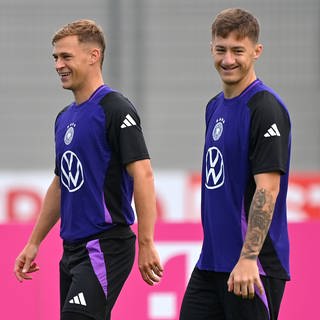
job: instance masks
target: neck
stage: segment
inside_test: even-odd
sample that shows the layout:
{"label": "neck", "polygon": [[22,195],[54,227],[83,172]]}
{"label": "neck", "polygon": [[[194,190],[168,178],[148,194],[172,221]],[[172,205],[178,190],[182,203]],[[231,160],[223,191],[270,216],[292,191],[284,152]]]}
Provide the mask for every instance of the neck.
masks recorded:
{"label": "neck", "polygon": [[102,78],[102,76],[101,76],[92,81],[91,81],[88,83],[86,83],[81,87],[73,91],[74,96],[76,104],[78,105],[88,100],[91,96],[100,86],[104,84],[104,82]]}
{"label": "neck", "polygon": [[229,99],[234,98],[238,96],[252,83],[257,79],[255,73],[251,73],[253,74],[249,75],[240,82],[234,83],[224,83],[223,86],[223,90],[225,98]]}

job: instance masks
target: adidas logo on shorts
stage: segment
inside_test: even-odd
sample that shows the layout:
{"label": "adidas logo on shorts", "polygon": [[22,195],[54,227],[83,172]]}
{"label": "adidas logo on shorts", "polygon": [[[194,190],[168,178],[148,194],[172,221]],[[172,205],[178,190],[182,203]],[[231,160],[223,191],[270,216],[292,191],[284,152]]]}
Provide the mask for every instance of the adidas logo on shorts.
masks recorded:
{"label": "adidas logo on shorts", "polygon": [[86,306],[87,304],[86,305],[86,300],[85,300],[83,292],[81,292],[75,296],[71,299],[69,301],[70,304],[76,304]]}

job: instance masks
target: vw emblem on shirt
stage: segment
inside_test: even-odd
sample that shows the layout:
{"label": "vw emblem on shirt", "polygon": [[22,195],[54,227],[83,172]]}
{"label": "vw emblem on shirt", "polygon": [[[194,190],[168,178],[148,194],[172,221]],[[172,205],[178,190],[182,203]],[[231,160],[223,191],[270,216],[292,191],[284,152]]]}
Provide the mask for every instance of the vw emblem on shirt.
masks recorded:
{"label": "vw emblem on shirt", "polygon": [[212,135],[214,141],[216,141],[221,137],[223,130],[223,125],[225,121],[223,118],[220,118],[216,120],[216,123],[213,130]]}
{"label": "vw emblem on shirt", "polygon": [[77,156],[76,154],[71,151],[68,150],[62,155],[61,160],[61,181],[64,186],[70,191],[68,192],[74,192],[81,188],[84,182],[84,177],[83,168],[81,162]]}
{"label": "vw emblem on shirt", "polygon": [[205,184],[206,188],[210,189],[214,189],[218,188],[224,184],[225,175],[224,170],[223,156],[219,149],[215,147],[212,147],[208,149],[206,156],[206,180]]}
{"label": "vw emblem on shirt", "polygon": [[69,145],[71,142],[73,138],[74,134],[74,127],[72,126],[70,126],[67,130],[64,137],[64,141],[66,145]]}

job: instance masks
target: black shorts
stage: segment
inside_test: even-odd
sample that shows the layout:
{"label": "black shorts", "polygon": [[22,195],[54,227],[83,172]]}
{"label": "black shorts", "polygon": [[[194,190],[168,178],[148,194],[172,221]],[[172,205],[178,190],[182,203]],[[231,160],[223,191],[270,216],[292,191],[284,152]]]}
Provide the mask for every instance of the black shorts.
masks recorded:
{"label": "black shorts", "polygon": [[180,314],[180,320],[207,320],[211,319],[220,320],[277,320],[286,281],[263,276],[261,278],[265,292],[265,297],[260,297],[256,293],[254,299],[244,299],[232,293],[228,292],[227,283],[229,277],[229,273],[224,273],[200,270],[195,268],[191,276],[182,304]]}
{"label": "black shorts", "polygon": [[64,252],[60,264],[60,307],[61,313],[66,312],[82,313],[96,320],[103,320],[110,319],[111,311],[122,288],[132,268],[135,254],[135,242],[136,236],[128,226],[119,226],[105,232],[104,233],[77,243],[63,243]]}

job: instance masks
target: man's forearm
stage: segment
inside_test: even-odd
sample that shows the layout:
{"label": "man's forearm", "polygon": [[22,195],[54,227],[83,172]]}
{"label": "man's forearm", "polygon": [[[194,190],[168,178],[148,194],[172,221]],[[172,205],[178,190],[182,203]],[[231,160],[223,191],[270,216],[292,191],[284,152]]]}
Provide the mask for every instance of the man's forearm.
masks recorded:
{"label": "man's forearm", "polygon": [[151,175],[135,182],[135,202],[137,214],[138,222],[138,241],[142,244],[146,242],[153,241],[154,233],[154,227],[156,219],[156,209],[155,202],[156,204],[155,196],[153,176]]}
{"label": "man's forearm", "polygon": [[266,189],[263,188],[256,190],[251,205],[249,213],[248,226],[247,232],[244,244],[241,253],[241,258],[252,259],[257,259],[262,247],[269,229],[272,219],[275,203],[276,200],[271,192]]}
{"label": "man's forearm", "polygon": [[60,217],[60,198],[61,194],[59,182],[59,178],[55,177],[48,189],[43,202],[42,208],[28,242],[30,244],[39,246],[42,241],[54,225],[56,224]]}

